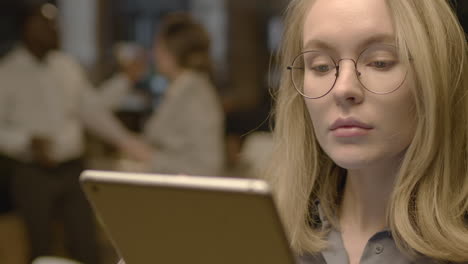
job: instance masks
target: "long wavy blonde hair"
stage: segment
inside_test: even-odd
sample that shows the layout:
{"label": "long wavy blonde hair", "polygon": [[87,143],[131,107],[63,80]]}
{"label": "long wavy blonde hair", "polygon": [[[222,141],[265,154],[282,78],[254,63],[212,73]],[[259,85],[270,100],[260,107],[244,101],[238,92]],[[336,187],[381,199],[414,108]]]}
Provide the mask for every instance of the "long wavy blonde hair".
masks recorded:
{"label": "long wavy blonde hair", "polygon": [[[444,261],[462,262],[468,260],[468,72],[467,44],[464,33],[449,4],[444,0],[386,0],[392,16],[397,45],[403,57],[408,58],[410,53],[416,87],[414,92],[417,127],[414,138],[404,157],[388,208],[387,220],[397,244],[401,250],[409,254],[418,254]],[[326,232],[317,226],[317,209],[313,202],[320,199],[320,205],[326,217],[332,220],[339,207],[342,190],[341,186],[345,171],[337,166],[320,148],[316,140],[309,115],[303,98],[293,88],[289,73],[284,69],[277,94],[275,113],[276,127],[274,132],[275,148],[271,164],[263,175],[271,180],[279,209],[293,248],[299,254],[304,252],[317,253],[327,247]],[[292,0],[286,12],[285,22],[286,26],[280,56],[280,66],[283,70],[301,50],[304,19],[313,0]],[[337,227],[336,221],[331,222]]]}

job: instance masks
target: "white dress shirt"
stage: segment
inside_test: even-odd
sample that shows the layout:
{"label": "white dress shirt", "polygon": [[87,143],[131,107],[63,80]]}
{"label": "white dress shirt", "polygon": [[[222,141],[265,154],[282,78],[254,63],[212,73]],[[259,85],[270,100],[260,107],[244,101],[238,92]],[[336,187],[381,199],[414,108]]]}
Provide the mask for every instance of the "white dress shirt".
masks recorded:
{"label": "white dress shirt", "polygon": [[30,146],[31,138],[35,136],[46,138],[51,141],[51,157],[57,162],[62,162],[80,157],[84,150],[83,128],[86,127],[99,136],[111,142],[118,142],[126,139],[129,135],[126,131],[99,102],[99,99],[80,66],[70,57],[58,51],[50,52],[43,61],[39,61],[28,51],[22,47],[18,47],[0,61],[0,152],[15,159],[27,162],[33,160]]}

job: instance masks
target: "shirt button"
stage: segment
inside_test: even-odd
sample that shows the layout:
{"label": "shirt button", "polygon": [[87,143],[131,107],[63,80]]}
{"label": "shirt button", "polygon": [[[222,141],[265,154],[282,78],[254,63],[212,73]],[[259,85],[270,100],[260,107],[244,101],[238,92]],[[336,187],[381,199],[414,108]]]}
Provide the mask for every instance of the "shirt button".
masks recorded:
{"label": "shirt button", "polygon": [[379,244],[376,244],[375,247],[375,252],[376,254],[380,254],[382,253],[384,249],[383,245]]}

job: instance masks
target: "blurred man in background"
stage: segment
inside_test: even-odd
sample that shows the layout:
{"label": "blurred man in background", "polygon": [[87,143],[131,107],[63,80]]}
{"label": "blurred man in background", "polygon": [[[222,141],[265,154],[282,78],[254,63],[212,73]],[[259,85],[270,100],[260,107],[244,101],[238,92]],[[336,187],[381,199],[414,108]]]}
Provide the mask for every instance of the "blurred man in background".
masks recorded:
{"label": "blurred man in background", "polygon": [[59,45],[56,20],[57,10],[54,5],[47,3],[36,3],[21,7],[21,43],[0,60],[0,153],[14,160],[12,184],[12,194],[15,205],[25,223],[31,246],[31,259],[46,255],[53,255],[51,247],[53,219],[57,216],[61,216],[64,222],[66,246],[72,258],[88,264],[99,263],[98,252],[93,215],[79,185],[78,177],[83,169],[84,133],[85,128],[138,160],[146,161],[152,157],[152,150],[122,127],[109,111],[102,106],[96,94],[79,65],[70,57],[58,51]]}

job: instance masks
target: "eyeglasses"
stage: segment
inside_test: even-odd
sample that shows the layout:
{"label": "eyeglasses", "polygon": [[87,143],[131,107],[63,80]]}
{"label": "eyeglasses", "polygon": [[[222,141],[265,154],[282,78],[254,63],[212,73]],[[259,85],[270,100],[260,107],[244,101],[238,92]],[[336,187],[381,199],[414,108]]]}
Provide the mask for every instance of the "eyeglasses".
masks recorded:
{"label": "eyeglasses", "polygon": [[357,60],[346,58],[341,58],[336,62],[331,56],[324,52],[311,50],[303,52],[294,59],[292,65],[287,67],[291,74],[291,79],[296,90],[303,96],[310,99],[318,99],[328,94],[334,86],[339,76],[340,70],[340,62],[346,60],[351,60],[354,64],[357,77],[362,86],[367,90],[376,94],[387,94],[396,91],[405,81],[408,70],[407,64],[400,61],[398,52],[395,46],[384,44],[370,46],[359,55]]}

